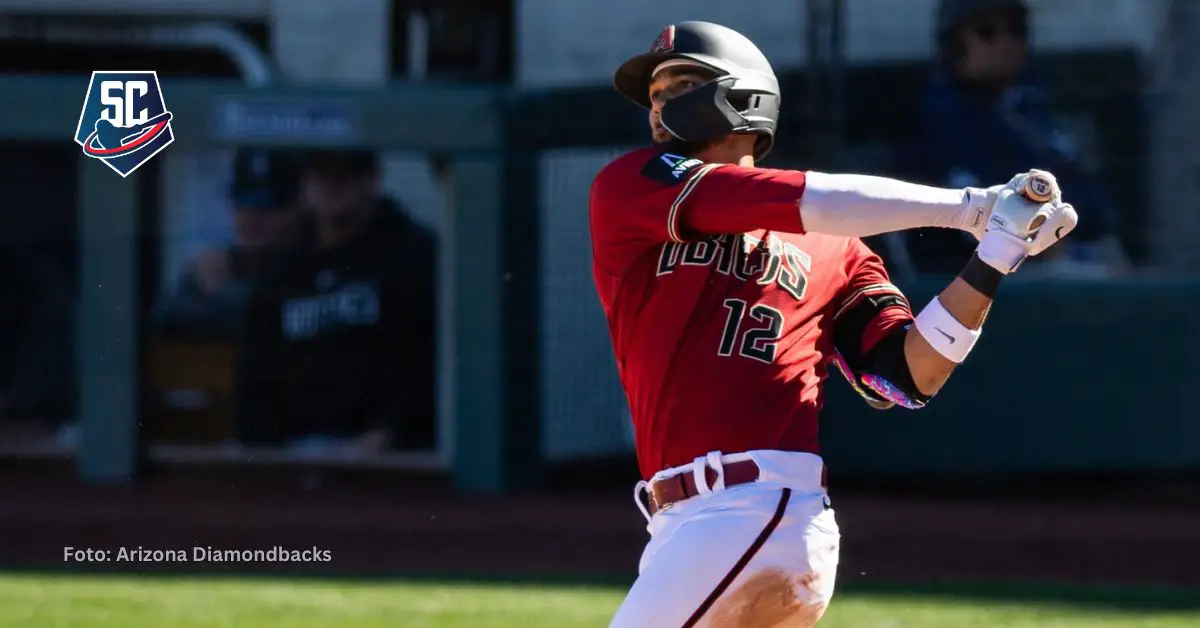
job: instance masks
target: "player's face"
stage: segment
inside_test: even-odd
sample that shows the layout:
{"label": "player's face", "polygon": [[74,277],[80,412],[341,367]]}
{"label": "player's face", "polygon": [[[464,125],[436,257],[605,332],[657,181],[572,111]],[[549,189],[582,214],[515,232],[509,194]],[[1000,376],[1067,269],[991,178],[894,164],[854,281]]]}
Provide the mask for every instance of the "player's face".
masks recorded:
{"label": "player's face", "polygon": [[295,206],[289,205],[280,207],[265,208],[253,207],[238,207],[235,213],[234,228],[238,245],[249,250],[262,250],[280,247],[290,243],[299,227],[300,219],[300,212]]}
{"label": "player's face", "polygon": [[706,78],[698,72],[689,71],[685,68],[676,67],[666,69],[658,73],[651,82],[649,89],[649,98],[651,105],[649,119],[653,140],[657,143],[663,143],[671,141],[673,137],[661,123],[661,113],[663,105],[669,100],[694,89],[707,82]]}
{"label": "player's face", "polygon": [[307,205],[318,219],[341,219],[369,209],[373,185],[373,177],[352,174],[329,172],[311,172],[304,178],[302,190]]}
{"label": "player's face", "polygon": [[1010,12],[989,12],[972,21],[964,30],[964,53],[962,69],[965,76],[972,79],[986,81],[1011,81],[1023,71],[1028,56],[1028,26],[1024,16]]}

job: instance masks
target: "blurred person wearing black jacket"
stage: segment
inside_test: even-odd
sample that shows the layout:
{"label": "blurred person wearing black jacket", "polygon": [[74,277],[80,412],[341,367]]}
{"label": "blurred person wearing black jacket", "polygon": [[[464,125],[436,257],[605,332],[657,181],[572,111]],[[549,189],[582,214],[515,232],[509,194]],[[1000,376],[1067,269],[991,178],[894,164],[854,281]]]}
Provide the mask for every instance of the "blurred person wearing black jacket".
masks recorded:
{"label": "blurred person wearing black jacket", "polygon": [[295,451],[313,450],[359,455],[390,449],[428,449],[434,445],[435,403],[435,244],[433,235],[412,221],[394,201],[378,196],[378,164],[373,153],[353,151],[320,151],[310,154],[301,181],[302,199],[312,218],[311,242],[265,280],[253,294],[239,364],[238,433],[244,445],[283,445]]}
{"label": "blurred person wearing black jacket", "polygon": [[233,210],[234,241],[225,248],[202,250],[190,259],[177,286],[159,305],[154,315],[157,329],[183,334],[234,339],[239,338],[253,284],[285,253],[299,245],[304,220],[299,207],[299,165],[297,155],[285,151],[262,149],[242,149],[235,155],[233,179],[229,192]]}
{"label": "blurred person wearing black jacket", "polygon": [[[1025,0],[939,0],[936,19],[939,57],[920,105],[919,139],[912,154],[904,154],[900,174],[928,184],[954,188],[976,186],[1033,168],[1053,171],[1065,195],[1078,208],[1081,220],[1078,228],[1059,254],[1047,256],[1034,263],[1040,266],[1058,256],[1060,270],[1103,272],[1110,259],[1105,259],[1104,244],[1115,245],[1116,212],[1107,189],[1084,168],[1029,63],[1030,11]],[[971,237],[939,229],[922,229],[907,233],[909,255],[920,272],[953,274],[978,243]]]}

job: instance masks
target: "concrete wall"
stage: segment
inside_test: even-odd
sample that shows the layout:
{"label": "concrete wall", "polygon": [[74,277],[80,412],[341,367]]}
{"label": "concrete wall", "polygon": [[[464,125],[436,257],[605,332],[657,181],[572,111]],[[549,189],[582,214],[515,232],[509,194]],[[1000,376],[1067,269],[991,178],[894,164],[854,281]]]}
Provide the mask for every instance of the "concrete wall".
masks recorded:
{"label": "concrete wall", "polygon": [[125,14],[146,16],[152,15],[240,18],[262,18],[269,14],[271,0],[105,0],[101,2],[94,0],[0,0],[0,13],[9,11],[45,14],[77,14],[106,15]]}
{"label": "concrete wall", "polygon": [[289,79],[301,81],[331,81],[356,84],[376,84],[386,80],[389,69],[390,12],[388,0],[271,0],[272,51]]}
{"label": "concrete wall", "polygon": [[[598,3],[555,0],[522,0],[517,18],[520,45],[518,77],[521,85],[546,86],[606,82],[624,57],[647,50],[664,25],[693,18],[721,23],[743,32],[757,43],[778,68],[801,65],[805,59],[806,4],[805,0],[762,0],[752,3],[723,0],[606,0]],[[1035,45],[1051,49],[1132,45],[1149,50],[1163,21],[1165,3],[1161,0],[1033,0]],[[847,57],[851,61],[869,61],[894,57],[923,57],[930,53],[935,0],[845,0]]]}
{"label": "concrete wall", "polygon": [[[518,82],[523,85],[542,86],[604,82],[622,58],[648,48],[656,34],[668,23],[690,19],[704,19],[726,24],[751,36],[780,68],[804,62],[805,0],[761,0],[751,3],[722,0],[517,0]],[[101,3],[90,0],[0,0],[0,12],[166,15],[271,19],[274,36],[272,49],[291,77],[301,80],[330,80],[367,83],[384,79],[386,72],[386,42],[390,1],[386,0],[111,0]],[[1133,45],[1149,51],[1158,32],[1162,29],[1168,0],[1029,0],[1034,9],[1035,45],[1052,48]],[[853,61],[868,61],[891,57],[920,57],[930,53],[932,24],[936,0],[845,0],[847,24],[847,57]]]}

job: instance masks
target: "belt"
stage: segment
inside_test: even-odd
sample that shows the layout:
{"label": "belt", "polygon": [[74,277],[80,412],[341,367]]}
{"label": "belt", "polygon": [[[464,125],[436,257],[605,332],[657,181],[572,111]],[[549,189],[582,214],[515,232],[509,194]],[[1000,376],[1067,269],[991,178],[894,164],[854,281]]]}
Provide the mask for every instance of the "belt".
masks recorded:
{"label": "belt", "polygon": [[[695,482],[695,474],[689,471],[685,471],[676,475],[651,482],[648,488],[648,506],[650,515],[676,503],[701,494]],[[759,481],[760,469],[753,459],[722,464],[725,488]],[[710,467],[706,467],[705,473],[706,482],[710,488],[717,479],[717,472]],[[821,487],[827,487],[827,469],[823,467],[821,473]]]}
{"label": "belt", "polygon": [[[648,489],[649,503],[649,510],[652,514],[675,503],[700,495],[695,479],[695,474],[689,471],[685,471],[676,475],[651,482]],[[745,460],[723,464],[724,485],[728,487],[755,482],[759,479],[760,469],[753,460]],[[706,482],[710,488],[717,479],[717,472],[710,467],[706,467],[705,472]]]}

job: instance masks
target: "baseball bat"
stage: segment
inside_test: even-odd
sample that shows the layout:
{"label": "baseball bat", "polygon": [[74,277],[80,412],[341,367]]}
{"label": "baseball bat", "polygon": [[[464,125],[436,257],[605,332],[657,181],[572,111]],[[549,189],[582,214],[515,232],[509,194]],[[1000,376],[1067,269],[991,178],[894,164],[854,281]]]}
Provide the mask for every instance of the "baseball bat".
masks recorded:
{"label": "baseball bat", "polygon": [[[1058,194],[1057,183],[1049,174],[1040,172],[1032,172],[1025,180],[1019,192],[1023,196],[1030,201],[1038,204],[1050,202]],[[1027,228],[1028,232],[1032,233],[1037,231],[1047,219],[1046,215],[1039,213],[1030,223]]]}
{"label": "baseball bat", "polygon": [[1057,185],[1050,175],[1038,172],[1029,175],[1025,180],[1020,192],[1024,197],[1033,202],[1038,203],[1045,203],[1050,201],[1057,193]]}

